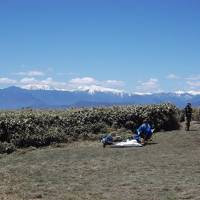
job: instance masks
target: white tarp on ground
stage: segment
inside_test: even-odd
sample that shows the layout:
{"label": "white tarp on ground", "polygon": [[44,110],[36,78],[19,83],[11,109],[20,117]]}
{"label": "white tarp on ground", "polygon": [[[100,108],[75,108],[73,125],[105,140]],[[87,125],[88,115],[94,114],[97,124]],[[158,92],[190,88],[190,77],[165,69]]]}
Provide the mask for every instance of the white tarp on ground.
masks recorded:
{"label": "white tarp on ground", "polygon": [[135,139],[131,140],[130,140],[119,142],[111,146],[112,147],[141,147],[144,145],[141,145],[141,144],[136,141],[138,140],[133,140]]}

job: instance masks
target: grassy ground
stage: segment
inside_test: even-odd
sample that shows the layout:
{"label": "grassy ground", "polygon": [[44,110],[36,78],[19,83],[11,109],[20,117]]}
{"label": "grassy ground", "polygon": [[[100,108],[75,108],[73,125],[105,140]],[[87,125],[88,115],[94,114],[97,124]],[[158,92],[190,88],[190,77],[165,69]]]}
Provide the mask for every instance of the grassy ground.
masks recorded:
{"label": "grassy ground", "polygon": [[101,144],[97,142],[83,142],[59,145],[58,147],[50,147],[39,149],[30,148],[25,150],[21,150],[9,155],[0,155],[0,200],[36,200],[40,199],[47,200],[94,200],[107,199],[120,200],[124,199],[129,200],[174,200],[189,199],[196,200],[200,198],[200,124],[193,122],[191,131],[187,132],[183,130],[162,133],[157,133],[154,138],[152,144],[144,147],[123,148],[119,149],[113,148],[102,148]]}

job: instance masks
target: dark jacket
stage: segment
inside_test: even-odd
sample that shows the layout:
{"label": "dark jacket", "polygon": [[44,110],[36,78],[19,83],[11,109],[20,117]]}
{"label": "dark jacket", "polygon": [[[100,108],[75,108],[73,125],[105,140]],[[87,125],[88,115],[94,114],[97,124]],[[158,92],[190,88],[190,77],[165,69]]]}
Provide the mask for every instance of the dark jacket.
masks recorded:
{"label": "dark jacket", "polygon": [[192,114],[192,108],[190,104],[188,104],[184,109],[186,118],[190,120],[191,120]]}

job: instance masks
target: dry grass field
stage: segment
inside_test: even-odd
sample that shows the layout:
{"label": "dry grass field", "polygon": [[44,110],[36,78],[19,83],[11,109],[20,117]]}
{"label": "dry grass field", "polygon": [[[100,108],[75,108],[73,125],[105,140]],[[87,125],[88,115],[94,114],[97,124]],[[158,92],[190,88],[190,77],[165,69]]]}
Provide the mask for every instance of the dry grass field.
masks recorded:
{"label": "dry grass field", "polygon": [[152,143],[144,147],[123,148],[119,149],[107,147],[103,149],[101,143],[97,142],[76,142],[69,144],[62,144],[38,149],[32,148],[19,150],[9,155],[6,154],[0,155],[0,200],[84,200],[124,200],[176,200],[190,199],[195,200],[200,199],[200,124],[193,122],[191,131],[187,132],[182,129],[177,131],[156,133]]}

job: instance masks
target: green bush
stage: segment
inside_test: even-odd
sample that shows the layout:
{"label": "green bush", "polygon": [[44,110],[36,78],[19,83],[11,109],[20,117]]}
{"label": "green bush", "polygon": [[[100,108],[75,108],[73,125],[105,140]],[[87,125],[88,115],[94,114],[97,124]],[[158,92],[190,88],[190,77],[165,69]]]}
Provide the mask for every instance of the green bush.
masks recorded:
{"label": "green bush", "polygon": [[24,147],[33,146],[38,147],[56,143],[77,140],[81,138],[85,139],[90,138],[92,139],[99,138],[94,135],[99,135],[104,133],[113,128],[117,129],[124,128],[134,131],[142,122],[147,116],[151,121],[153,127],[158,131],[162,129],[165,130],[171,130],[179,128],[178,110],[173,104],[161,104],[159,105],[147,105],[117,106],[102,108],[87,108],[63,110],[29,110],[7,111],[0,111],[0,142],[10,144],[16,147]]}
{"label": "green bush", "polygon": [[200,121],[200,108],[193,108],[192,119],[196,121]]}
{"label": "green bush", "polygon": [[0,153],[2,154],[3,153],[7,153],[8,154],[14,152],[16,149],[15,145],[11,143],[3,142],[4,143],[0,142]]}

